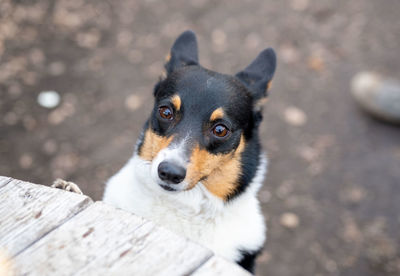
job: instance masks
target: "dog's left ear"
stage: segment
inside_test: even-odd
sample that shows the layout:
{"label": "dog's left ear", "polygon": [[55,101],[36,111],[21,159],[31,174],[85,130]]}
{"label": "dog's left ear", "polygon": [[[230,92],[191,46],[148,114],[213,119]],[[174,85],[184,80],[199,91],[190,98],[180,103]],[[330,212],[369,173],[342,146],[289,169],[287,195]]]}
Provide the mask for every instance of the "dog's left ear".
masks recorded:
{"label": "dog's left ear", "polygon": [[167,63],[166,61],[165,68],[168,74],[169,74],[178,68],[183,66],[194,65],[198,65],[198,51],[196,35],[193,31],[188,30],[182,33],[176,40],[171,49],[170,53],[167,58]]}
{"label": "dog's left ear", "polygon": [[254,99],[257,101],[267,96],[269,87],[276,68],[276,56],[274,51],[271,47],[262,51],[252,63],[242,71],[236,74],[236,76],[240,81],[246,85],[253,94]]}

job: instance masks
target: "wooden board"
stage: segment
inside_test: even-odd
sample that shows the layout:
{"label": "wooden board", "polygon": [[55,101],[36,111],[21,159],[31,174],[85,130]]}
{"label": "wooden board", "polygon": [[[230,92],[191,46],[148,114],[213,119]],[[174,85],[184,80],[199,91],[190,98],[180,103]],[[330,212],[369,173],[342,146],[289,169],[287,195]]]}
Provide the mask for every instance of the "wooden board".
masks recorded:
{"label": "wooden board", "polygon": [[11,182],[12,178],[1,176],[0,177],[0,188],[1,188],[10,182]]}
{"label": "wooden board", "polygon": [[92,201],[88,197],[44,186],[12,179],[11,181],[2,177],[0,180],[3,185],[0,189],[0,251],[5,251],[7,255],[14,256],[20,253],[27,247],[88,206]]}
{"label": "wooden board", "polygon": [[84,275],[186,275],[194,271],[212,256],[211,251],[172,233],[152,223],[132,214],[107,205],[101,202],[97,202],[74,217],[23,252],[14,259],[18,274],[35,275],[69,275],[73,274]]}
{"label": "wooden board", "polygon": [[210,259],[202,266],[191,275],[196,276],[208,276],[212,275],[219,276],[233,276],[231,275],[240,276],[252,276],[249,272],[245,270],[241,267],[226,260],[220,257],[214,256]]}

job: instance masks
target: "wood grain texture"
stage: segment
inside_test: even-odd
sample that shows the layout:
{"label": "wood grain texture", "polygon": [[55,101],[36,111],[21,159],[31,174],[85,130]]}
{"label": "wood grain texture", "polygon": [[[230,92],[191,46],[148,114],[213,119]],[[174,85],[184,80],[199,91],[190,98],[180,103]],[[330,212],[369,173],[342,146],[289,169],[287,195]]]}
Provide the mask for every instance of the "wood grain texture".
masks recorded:
{"label": "wood grain texture", "polygon": [[226,260],[220,257],[214,256],[210,259],[202,266],[191,275],[196,276],[208,276],[212,275],[225,276],[250,276],[252,275],[241,267]]}
{"label": "wood grain texture", "polygon": [[[33,245],[15,258],[18,274],[41,275],[69,275],[73,274],[84,275],[186,275],[195,270],[209,259],[212,255],[211,251],[157,226],[153,223],[130,213],[111,207],[99,201],[89,207]],[[30,262],[30,266],[22,265]]]}
{"label": "wood grain texture", "polygon": [[0,188],[1,188],[7,184],[12,181],[12,178],[3,176],[0,176]]}
{"label": "wood grain texture", "polygon": [[[8,183],[2,186],[0,190],[0,249],[11,256],[17,255],[27,247],[48,233],[83,209],[92,202],[88,197],[60,190],[13,179]],[[8,181],[1,178],[3,184]]]}

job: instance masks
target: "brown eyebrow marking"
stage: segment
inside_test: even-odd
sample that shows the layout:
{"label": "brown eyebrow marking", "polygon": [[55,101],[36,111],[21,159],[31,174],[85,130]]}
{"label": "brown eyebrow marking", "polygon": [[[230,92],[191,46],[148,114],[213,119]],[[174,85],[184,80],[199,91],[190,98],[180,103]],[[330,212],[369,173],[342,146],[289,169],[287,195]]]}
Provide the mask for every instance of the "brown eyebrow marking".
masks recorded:
{"label": "brown eyebrow marking", "polygon": [[210,115],[210,120],[211,122],[216,120],[218,119],[222,119],[224,115],[224,111],[223,111],[222,107],[220,107],[218,108],[212,112],[211,117]]}
{"label": "brown eyebrow marking", "polygon": [[171,99],[172,103],[177,111],[179,111],[181,107],[181,99],[179,95],[174,95]]}

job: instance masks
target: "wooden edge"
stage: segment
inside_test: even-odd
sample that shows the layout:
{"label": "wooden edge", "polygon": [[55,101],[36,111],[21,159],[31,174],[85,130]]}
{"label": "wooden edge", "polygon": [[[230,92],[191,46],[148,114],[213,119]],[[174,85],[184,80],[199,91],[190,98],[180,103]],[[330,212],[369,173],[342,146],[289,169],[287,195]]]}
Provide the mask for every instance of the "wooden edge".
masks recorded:
{"label": "wooden edge", "polygon": [[[7,177],[1,177],[0,180],[2,184],[0,188],[0,194],[7,195],[7,193],[14,194],[14,197],[9,198],[6,196],[9,200],[15,200],[14,203],[0,202],[0,211],[9,205],[9,208],[15,208],[20,205],[27,210],[18,213],[18,217],[4,221],[2,227],[9,227],[11,222],[12,227],[12,231],[8,233],[2,243],[3,247],[2,250],[7,250],[9,255],[14,257],[22,252],[39,240],[84,210],[94,202],[90,197],[53,188],[44,185],[36,184]],[[64,210],[62,214],[52,217],[52,213],[55,208],[62,208],[58,210]],[[40,206],[50,200],[53,201],[51,205]],[[45,195],[45,201],[40,202],[39,198],[41,198]],[[57,199],[65,198],[65,200],[57,203]],[[36,215],[32,215],[33,211],[38,211]],[[43,210],[49,206],[53,209]],[[66,209],[59,207],[63,205]],[[0,237],[0,240],[5,237]],[[11,248],[6,247],[11,246]]]}
{"label": "wooden edge", "polygon": [[221,257],[215,255],[193,272],[191,275],[196,276],[207,276],[211,275],[220,276],[251,276],[251,274],[235,263],[230,262]]}
{"label": "wooden edge", "polygon": [[6,185],[12,181],[14,179],[9,177],[4,176],[0,176],[0,188],[4,187]]}

